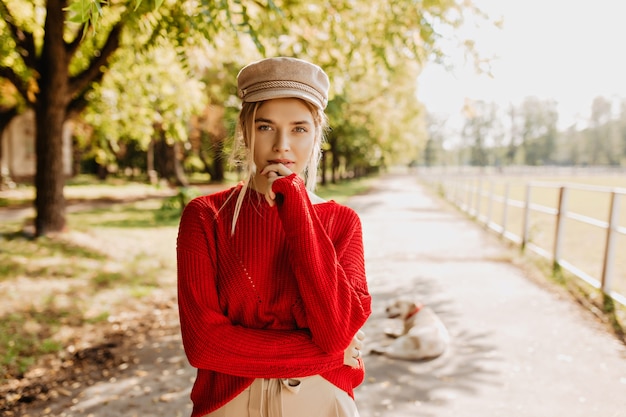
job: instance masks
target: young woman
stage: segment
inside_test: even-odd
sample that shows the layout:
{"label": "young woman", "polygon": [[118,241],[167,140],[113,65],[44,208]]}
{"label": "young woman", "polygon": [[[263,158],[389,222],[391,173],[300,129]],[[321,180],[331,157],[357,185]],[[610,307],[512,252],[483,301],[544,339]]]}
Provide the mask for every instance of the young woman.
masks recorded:
{"label": "young woman", "polygon": [[354,211],[333,201],[325,201],[313,194],[326,120],[325,113],[329,84],[327,75],[318,66],[299,59],[279,57],[261,60],[244,67],[238,75],[239,94],[243,102],[239,120],[239,136],[247,179],[232,189],[195,199],[186,206],[180,222],[177,244],[179,307],[183,342],[188,359],[198,371],[191,395],[194,405],[192,416],[234,416],[295,417],[358,416],[352,391],[365,378],[361,354],[363,334],[360,330],[371,312],[364,265],[361,222]]}

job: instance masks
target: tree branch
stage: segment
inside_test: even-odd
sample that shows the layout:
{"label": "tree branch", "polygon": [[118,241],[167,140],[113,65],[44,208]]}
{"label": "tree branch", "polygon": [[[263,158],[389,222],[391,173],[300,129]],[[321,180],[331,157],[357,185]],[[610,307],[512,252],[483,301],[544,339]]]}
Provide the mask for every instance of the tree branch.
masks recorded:
{"label": "tree branch", "polygon": [[119,21],[110,31],[106,41],[99,53],[90,63],[88,67],[83,71],[70,79],[69,88],[71,95],[74,96],[82,93],[82,91],[87,89],[88,85],[103,74],[106,70],[107,61],[114,52],[119,48],[121,33],[124,27],[124,21]]}
{"label": "tree branch", "polygon": [[100,71],[98,75],[81,91],[75,95],[73,97],[68,106],[68,114],[73,117],[78,115],[88,106],[89,102],[87,98],[88,94],[94,89],[94,83],[97,83],[101,81],[105,74],[105,71]]}
{"label": "tree branch", "polygon": [[90,102],[86,99],[86,95],[93,89],[88,87],[84,92],[72,99],[68,106],[67,111],[69,116],[72,117],[78,116],[87,106]]}
{"label": "tree branch", "polygon": [[69,56],[73,56],[78,49],[84,37],[84,34],[88,31],[91,25],[86,23],[77,29],[72,42],[66,44],[66,49]]}
{"label": "tree branch", "polygon": [[0,77],[6,79],[14,85],[17,90],[23,98],[27,103],[32,104],[32,100],[29,100],[28,88],[28,84],[11,68],[3,66],[0,66]]}

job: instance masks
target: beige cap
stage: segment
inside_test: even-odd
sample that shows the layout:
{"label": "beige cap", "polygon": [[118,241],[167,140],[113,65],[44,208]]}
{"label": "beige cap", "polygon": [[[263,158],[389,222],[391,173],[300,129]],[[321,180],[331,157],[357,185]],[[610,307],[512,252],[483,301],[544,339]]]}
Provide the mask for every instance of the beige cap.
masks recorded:
{"label": "beige cap", "polygon": [[294,97],[303,99],[315,105],[321,109],[325,109],[328,99],[329,79],[325,72],[318,66],[300,59],[285,57],[275,57],[254,62],[244,67],[237,76],[239,97],[245,102],[255,102],[278,98],[287,98]]}

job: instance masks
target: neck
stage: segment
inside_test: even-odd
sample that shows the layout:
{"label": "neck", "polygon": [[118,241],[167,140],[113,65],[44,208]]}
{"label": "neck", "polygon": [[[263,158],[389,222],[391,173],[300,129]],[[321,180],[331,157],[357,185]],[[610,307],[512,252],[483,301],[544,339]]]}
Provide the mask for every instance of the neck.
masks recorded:
{"label": "neck", "polygon": [[424,306],[421,304],[416,304],[414,308],[408,313],[406,317],[407,319],[412,317],[416,315],[421,309]]}
{"label": "neck", "polygon": [[251,176],[249,180],[249,187],[254,190],[261,193],[264,191],[260,191],[267,189],[267,177],[263,176],[259,174],[254,174],[256,175]]}

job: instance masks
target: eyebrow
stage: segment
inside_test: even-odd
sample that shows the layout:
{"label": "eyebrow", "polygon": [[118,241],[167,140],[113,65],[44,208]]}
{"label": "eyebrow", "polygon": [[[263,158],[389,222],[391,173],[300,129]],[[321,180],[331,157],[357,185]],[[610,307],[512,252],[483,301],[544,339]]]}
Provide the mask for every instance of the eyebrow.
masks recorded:
{"label": "eyebrow", "polygon": [[[255,121],[255,123],[263,123],[274,124],[275,122],[270,119],[262,118],[256,118]],[[295,125],[309,125],[312,123],[306,120],[301,120],[303,121],[295,121],[290,123],[290,124]]]}

